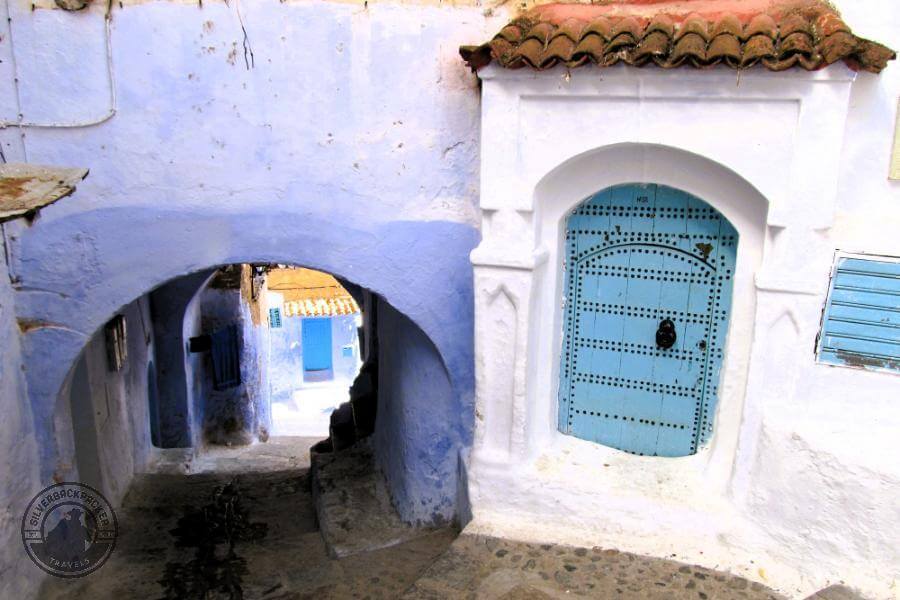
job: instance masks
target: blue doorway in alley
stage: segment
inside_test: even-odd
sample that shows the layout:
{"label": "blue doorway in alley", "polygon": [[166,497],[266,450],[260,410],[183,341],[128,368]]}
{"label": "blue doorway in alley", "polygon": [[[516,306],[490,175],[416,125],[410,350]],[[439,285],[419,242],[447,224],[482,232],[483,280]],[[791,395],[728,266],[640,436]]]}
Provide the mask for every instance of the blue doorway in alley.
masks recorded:
{"label": "blue doorway in alley", "polygon": [[324,371],[332,368],[332,329],[331,318],[304,318],[301,327],[301,340],[304,371]]}

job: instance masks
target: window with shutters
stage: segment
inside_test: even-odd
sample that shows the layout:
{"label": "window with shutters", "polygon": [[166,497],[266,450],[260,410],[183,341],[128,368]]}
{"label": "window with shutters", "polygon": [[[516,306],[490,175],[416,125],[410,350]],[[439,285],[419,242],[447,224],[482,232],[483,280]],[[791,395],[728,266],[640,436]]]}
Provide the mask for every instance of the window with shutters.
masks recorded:
{"label": "window with shutters", "polygon": [[277,307],[269,308],[269,316],[270,328],[281,328],[282,326],[281,309]]}
{"label": "window with shutters", "polygon": [[819,362],[828,364],[877,370],[900,371],[900,258],[839,254],[835,262],[817,346]]}

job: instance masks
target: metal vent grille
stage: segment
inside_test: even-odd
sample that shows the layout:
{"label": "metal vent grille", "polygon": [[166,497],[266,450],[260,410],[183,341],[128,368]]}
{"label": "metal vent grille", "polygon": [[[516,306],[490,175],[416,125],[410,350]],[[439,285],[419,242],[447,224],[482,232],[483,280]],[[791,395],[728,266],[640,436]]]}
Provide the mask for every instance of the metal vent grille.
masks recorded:
{"label": "metal vent grille", "polygon": [[877,370],[900,371],[900,262],[884,259],[871,259],[842,256],[837,259],[825,308],[822,327],[819,338],[819,361],[823,363]]}

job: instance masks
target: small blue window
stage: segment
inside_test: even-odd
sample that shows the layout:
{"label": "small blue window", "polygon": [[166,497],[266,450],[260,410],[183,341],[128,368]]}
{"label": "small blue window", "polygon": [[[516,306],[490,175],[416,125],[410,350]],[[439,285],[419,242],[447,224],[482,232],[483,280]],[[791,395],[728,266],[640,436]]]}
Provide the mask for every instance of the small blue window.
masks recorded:
{"label": "small blue window", "polygon": [[887,258],[863,258],[852,256],[841,256],[836,261],[824,314],[818,347],[819,362],[852,367],[900,372],[900,261]]}
{"label": "small blue window", "polygon": [[269,308],[269,319],[271,328],[281,328],[282,326],[281,309],[276,307],[277,308]]}

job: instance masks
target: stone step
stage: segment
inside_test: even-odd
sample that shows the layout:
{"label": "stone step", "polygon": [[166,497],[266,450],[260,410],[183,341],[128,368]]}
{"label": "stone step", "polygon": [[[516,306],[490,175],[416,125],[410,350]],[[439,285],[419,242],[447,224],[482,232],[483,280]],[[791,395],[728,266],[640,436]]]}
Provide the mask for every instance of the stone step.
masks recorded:
{"label": "stone step", "polygon": [[373,454],[368,440],[362,440],[351,447],[340,451],[328,453],[311,453],[311,474],[313,499],[320,530],[329,554],[334,557],[340,558],[363,552],[394,546],[433,532],[432,529],[414,527],[403,522],[391,502],[383,476],[375,467]]}

